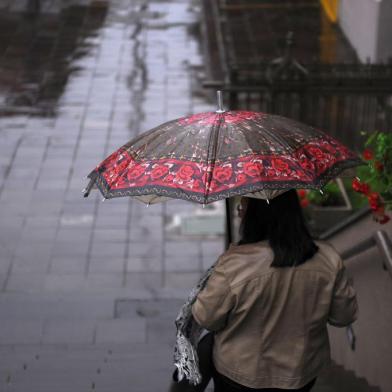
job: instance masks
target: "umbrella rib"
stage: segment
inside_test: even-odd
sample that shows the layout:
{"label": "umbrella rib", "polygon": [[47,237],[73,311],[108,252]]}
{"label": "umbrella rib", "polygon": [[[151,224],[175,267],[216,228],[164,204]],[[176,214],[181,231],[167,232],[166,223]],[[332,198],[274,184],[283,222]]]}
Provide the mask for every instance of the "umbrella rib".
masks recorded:
{"label": "umbrella rib", "polygon": [[[210,187],[212,182],[213,174],[215,167],[217,147],[218,142],[219,138],[219,132],[222,124],[224,120],[224,114],[218,113],[219,119],[218,124],[213,123],[213,127],[211,132],[210,139],[208,144],[207,163],[207,172],[205,192],[205,201],[207,201],[210,191]],[[210,153],[210,147],[212,147],[212,156]]]}

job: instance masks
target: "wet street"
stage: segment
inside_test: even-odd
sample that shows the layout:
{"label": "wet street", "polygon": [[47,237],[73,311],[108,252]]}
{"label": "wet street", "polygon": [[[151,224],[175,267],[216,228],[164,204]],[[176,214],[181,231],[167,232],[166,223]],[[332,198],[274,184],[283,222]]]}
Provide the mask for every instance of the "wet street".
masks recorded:
{"label": "wet street", "polygon": [[[41,0],[39,9],[36,1],[0,0],[0,315],[0,391],[133,391],[163,391],[171,378],[175,315],[202,271],[214,262],[223,249],[223,237],[219,233],[208,236],[183,234],[173,220],[174,215],[190,218],[199,206],[181,201],[174,201],[145,208],[140,202],[125,198],[102,201],[102,196],[94,189],[86,200],[81,193],[87,182],[85,177],[102,159],[133,137],[167,120],[215,108],[199,91],[195,75],[204,68],[200,48],[198,1],[181,0],[87,0],[71,1]],[[223,224],[222,216],[218,213],[217,220]]]}

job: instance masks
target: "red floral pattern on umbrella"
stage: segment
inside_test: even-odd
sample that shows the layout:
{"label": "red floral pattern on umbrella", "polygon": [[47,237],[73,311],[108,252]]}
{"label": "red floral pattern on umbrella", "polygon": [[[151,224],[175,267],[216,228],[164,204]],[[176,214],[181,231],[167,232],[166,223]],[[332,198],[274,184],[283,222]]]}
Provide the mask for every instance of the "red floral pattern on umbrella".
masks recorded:
{"label": "red floral pattern on umbrella", "polygon": [[266,189],[319,188],[344,169],[361,164],[362,160],[353,152],[332,137],[311,127],[283,117],[262,113],[238,111],[240,112],[202,113],[171,121],[149,131],[132,140],[111,154],[90,173],[89,177],[94,180],[106,198],[125,196],[143,196],[145,200],[148,195],[191,200],[205,204],[228,197]]}

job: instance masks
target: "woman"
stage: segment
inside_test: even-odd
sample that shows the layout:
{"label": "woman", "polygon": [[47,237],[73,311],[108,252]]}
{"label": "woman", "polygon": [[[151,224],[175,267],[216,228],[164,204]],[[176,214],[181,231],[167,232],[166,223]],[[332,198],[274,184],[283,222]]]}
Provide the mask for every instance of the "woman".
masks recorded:
{"label": "woman", "polygon": [[205,287],[198,295],[192,307],[193,317],[201,326],[214,333],[213,355],[215,391],[277,391],[281,390],[310,391],[319,373],[331,362],[327,329],[327,323],[340,327],[349,325],[357,319],[357,305],[355,291],[348,281],[341,258],[330,244],[312,239],[305,225],[297,194],[294,188],[269,201],[252,198],[242,198],[240,213],[242,220],[240,229],[242,237],[238,245],[232,246],[220,257]]}

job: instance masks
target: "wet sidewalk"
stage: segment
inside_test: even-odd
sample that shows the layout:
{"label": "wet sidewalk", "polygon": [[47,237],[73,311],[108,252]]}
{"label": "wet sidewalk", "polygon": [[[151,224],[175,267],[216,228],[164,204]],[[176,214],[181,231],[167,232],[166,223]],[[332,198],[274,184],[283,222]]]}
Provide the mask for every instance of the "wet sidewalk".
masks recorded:
{"label": "wet sidewalk", "polygon": [[[0,1],[0,314],[0,391],[7,391],[152,391],[164,390],[172,369],[172,347],[174,340],[174,318],[180,306],[204,269],[214,262],[223,249],[223,236],[186,236],[171,228],[173,214],[191,214],[199,207],[178,200],[146,208],[139,202],[123,198],[102,202],[98,191],[93,191],[88,199],[83,199],[81,191],[86,185],[85,177],[97,163],[137,134],[168,120],[196,112],[211,110],[213,106],[194,91],[193,75],[202,65],[198,34],[198,3],[184,0],[117,1],[41,1],[41,12],[35,12],[26,1]],[[146,377],[149,370],[155,377]]]}

